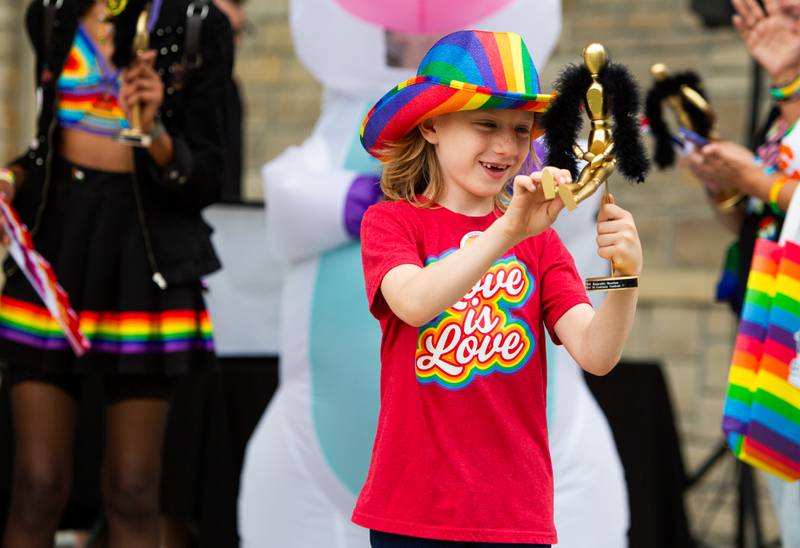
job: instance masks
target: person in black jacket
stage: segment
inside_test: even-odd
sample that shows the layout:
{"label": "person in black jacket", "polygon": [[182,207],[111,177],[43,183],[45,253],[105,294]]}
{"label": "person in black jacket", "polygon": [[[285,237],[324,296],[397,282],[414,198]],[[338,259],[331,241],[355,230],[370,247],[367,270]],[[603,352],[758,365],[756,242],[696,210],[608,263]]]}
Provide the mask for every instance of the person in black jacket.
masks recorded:
{"label": "person in black jacket", "polygon": [[[241,204],[244,199],[242,186],[243,170],[243,153],[245,146],[243,135],[242,123],[244,115],[240,86],[235,79],[231,79],[228,88],[225,116],[226,126],[226,160],[227,174],[222,185],[221,202],[232,204]],[[236,49],[240,44],[243,36],[248,29],[248,25],[245,14],[245,0],[214,0],[214,4],[227,16],[232,28]]]}
{"label": "person in black jacket", "polygon": [[[85,356],[76,359],[49,313],[21,273],[7,263],[7,281],[0,298],[0,354],[5,362],[4,380],[10,387],[15,438],[15,461],[11,502],[3,543],[5,548],[51,546],[70,485],[76,402],[84,373],[102,373],[106,403],[106,436],[102,486],[110,546],[156,546],[158,542],[158,493],[161,445],[173,377],[209,366],[213,361],[211,326],[202,297],[200,278],[221,266],[209,240],[210,230],[199,215],[202,208],[218,198],[224,172],[224,98],[231,76],[233,45],[229,22],[210,2],[199,0],[32,0],[27,13],[27,28],[36,53],[36,83],[40,106],[35,139],[27,151],[0,171],[0,190],[8,195],[32,232],[37,250],[50,261],[80,318],[80,327],[93,346]],[[153,141],[147,148],[133,148],[113,138],[128,126],[132,104],[141,104],[142,129]],[[151,50],[134,53],[132,45],[137,21],[145,6],[151,6],[147,26]],[[199,37],[192,32],[187,13],[203,18]]]}

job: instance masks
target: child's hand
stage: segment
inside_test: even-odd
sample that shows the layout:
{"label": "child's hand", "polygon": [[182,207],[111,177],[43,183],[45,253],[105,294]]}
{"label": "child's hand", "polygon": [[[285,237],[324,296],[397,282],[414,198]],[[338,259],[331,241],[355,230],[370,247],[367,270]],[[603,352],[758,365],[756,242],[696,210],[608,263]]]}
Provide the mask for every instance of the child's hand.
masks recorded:
{"label": "child's hand", "polygon": [[613,196],[609,195],[605,203],[601,206],[598,218],[597,233],[598,256],[608,260],[613,260],[616,273],[625,276],[638,276],[641,272],[643,259],[641,244],[633,218],[631,214],[614,203]]}
{"label": "child's hand", "polygon": [[[542,232],[554,223],[564,205],[560,197],[550,200],[546,199],[541,187],[541,180],[542,172],[534,172],[530,176],[520,175],[515,177],[513,185],[513,196],[504,216],[507,232],[515,241],[519,241]],[[551,172],[556,185],[571,182],[572,178],[569,171],[550,167],[543,168]]]}

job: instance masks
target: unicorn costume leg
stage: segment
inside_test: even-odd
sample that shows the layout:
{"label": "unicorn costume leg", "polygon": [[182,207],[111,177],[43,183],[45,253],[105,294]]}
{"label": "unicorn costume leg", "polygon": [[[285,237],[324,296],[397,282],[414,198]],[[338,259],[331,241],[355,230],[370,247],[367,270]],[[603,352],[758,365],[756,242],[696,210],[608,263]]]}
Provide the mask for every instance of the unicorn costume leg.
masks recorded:
{"label": "unicorn costume leg", "polygon": [[550,441],[555,487],[555,520],[559,538],[558,547],[581,548],[585,547],[624,548],[628,546],[627,535],[629,524],[628,500],[624,474],[609,427],[602,412],[583,379],[581,369],[561,346],[547,356],[554,361],[548,372],[555,384],[554,395],[548,403],[552,416],[549,424],[551,433]]}
{"label": "unicorn costume leg", "polygon": [[[239,503],[240,534],[243,548],[326,546],[337,548],[368,546],[368,533],[350,523],[346,509],[352,505],[352,495],[339,482],[322,452],[312,418],[312,396],[309,378],[302,374],[293,376],[283,365],[281,371],[291,375],[281,385],[253,435],[254,443],[249,444]],[[299,317],[303,312],[309,315],[311,292],[306,291],[312,283],[319,266],[315,260],[293,270],[287,294],[299,295],[290,305],[297,308]],[[301,335],[289,339],[298,349],[305,348]],[[289,352],[289,360],[301,358]]]}
{"label": "unicorn costume leg", "polygon": [[367,107],[366,103],[327,90],[323,103],[323,114],[312,135],[303,145],[289,149],[263,169],[270,212],[270,231],[273,250],[287,265],[281,309],[280,386],[248,445],[239,500],[240,532],[245,547],[284,547],[329,546],[333,548],[368,546],[368,533],[350,522],[350,512],[366,472],[377,419],[379,328],[369,314],[360,266],[360,247],[346,232],[344,212],[352,182],[377,167],[375,163],[353,161],[350,152],[357,144],[358,124]]}

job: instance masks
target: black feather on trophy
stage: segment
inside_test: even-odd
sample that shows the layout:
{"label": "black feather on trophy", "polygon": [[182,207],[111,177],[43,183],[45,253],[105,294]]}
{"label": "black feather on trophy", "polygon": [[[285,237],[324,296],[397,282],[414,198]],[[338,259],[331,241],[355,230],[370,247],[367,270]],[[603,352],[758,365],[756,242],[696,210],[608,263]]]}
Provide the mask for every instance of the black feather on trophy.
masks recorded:
{"label": "black feather on trophy", "polygon": [[[657,63],[650,68],[655,82],[646,97],[645,112],[654,141],[654,161],[661,170],[674,166],[676,159],[676,148],[686,148],[688,142],[697,148],[719,138],[715,127],[716,115],[702,87],[701,79],[696,73],[688,71],[671,74],[663,63]],[[741,202],[743,196],[736,190],[722,192],[712,196],[719,211],[726,211]],[[671,109],[678,126],[677,135],[670,130],[664,115],[663,108],[665,104]]]}
{"label": "black feather on trophy", "polygon": [[[603,186],[608,197],[608,179],[617,170],[626,178],[636,182],[643,182],[649,169],[649,164],[641,138],[638,118],[639,102],[638,86],[626,66],[610,62],[604,46],[595,43],[586,47],[583,52],[584,64],[568,66],[561,75],[555,85],[557,96],[543,118],[549,165],[571,171],[575,182],[556,186],[548,172],[544,174],[542,184],[545,197],[554,198],[557,192],[568,210],[572,210]],[[614,290],[638,287],[638,276],[614,276],[614,264],[611,260],[611,277],[591,278],[586,281],[587,290]],[[582,125],[582,109],[586,113],[591,125],[585,150],[576,142]],[[579,174],[577,162],[586,162]]]}

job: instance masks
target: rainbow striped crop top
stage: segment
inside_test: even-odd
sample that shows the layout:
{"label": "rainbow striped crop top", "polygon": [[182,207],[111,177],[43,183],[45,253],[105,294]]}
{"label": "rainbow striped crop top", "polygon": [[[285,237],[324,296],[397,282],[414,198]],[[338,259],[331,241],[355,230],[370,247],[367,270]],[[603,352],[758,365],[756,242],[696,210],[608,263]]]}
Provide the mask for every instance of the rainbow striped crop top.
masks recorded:
{"label": "rainbow striped crop top", "polygon": [[115,136],[120,130],[128,127],[128,122],[117,101],[120,86],[119,70],[113,70],[84,27],[80,25],[58,82],[57,116],[60,125],[104,136]]}

